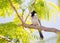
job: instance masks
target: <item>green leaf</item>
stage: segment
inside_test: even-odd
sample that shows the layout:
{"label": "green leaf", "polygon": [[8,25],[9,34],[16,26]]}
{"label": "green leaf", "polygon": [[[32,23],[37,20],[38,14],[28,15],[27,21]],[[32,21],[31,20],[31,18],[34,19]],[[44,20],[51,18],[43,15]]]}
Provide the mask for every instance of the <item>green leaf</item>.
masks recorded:
{"label": "green leaf", "polygon": [[37,2],[34,6],[34,8],[37,13],[39,18],[46,19],[50,18],[49,17],[49,8],[47,6],[45,1],[43,0],[37,0]]}
{"label": "green leaf", "polygon": [[[22,42],[25,43],[29,43],[30,42],[29,38],[33,39],[32,38],[31,33],[30,33],[26,30],[22,28],[24,27],[20,26],[20,27],[13,23],[14,22],[9,22],[11,23],[0,24],[0,35],[2,35],[11,39],[18,39],[20,41],[21,38],[22,40]],[[3,40],[2,42],[7,42],[5,40],[1,39],[0,40],[0,41]]]}
{"label": "green leaf", "polygon": [[[9,2],[9,0],[0,0],[0,16],[1,16],[5,17],[6,15],[11,16],[14,12],[14,11],[11,6]],[[21,0],[12,0],[13,5],[16,6],[16,9],[20,7],[17,6],[21,3]]]}
{"label": "green leaf", "polygon": [[[13,10],[10,5],[8,1],[9,0],[1,0],[0,3],[1,1],[0,6],[1,6],[0,9],[0,16],[5,17],[6,15],[11,16],[13,14]],[[3,6],[2,7],[2,5],[3,5]]]}
{"label": "green leaf", "polygon": [[[14,30],[15,31],[15,29],[13,29],[17,27],[18,26],[12,23],[5,23],[5,24],[0,24],[0,35],[2,34],[2,35],[6,36],[7,35],[8,36],[8,34],[12,32],[13,33],[12,31]],[[11,32],[10,32],[11,31]],[[13,34],[12,35],[13,35]]]}
{"label": "green leaf", "polygon": [[7,43],[9,42],[3,39],[0,39],[0,43]]}
{"label": "green leaf", "polygon": [[20,4],[23,2],[20,0],[12,0],[15,4],[17,3]]}
{"label": "green leaf", "polygon": [[0,0],[0,9],[6,8],[8,5],[8,0]]}

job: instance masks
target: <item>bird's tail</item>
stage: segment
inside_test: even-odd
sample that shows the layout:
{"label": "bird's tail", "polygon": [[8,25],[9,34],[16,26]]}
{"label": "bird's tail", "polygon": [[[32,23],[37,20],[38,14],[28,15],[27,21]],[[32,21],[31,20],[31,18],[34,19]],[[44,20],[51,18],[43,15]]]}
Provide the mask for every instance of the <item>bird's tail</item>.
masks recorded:
{"label": "bird's tail", "polygon": [[44,38],[42,33],[43,32],[39,31],[39,34],[42,40]]}

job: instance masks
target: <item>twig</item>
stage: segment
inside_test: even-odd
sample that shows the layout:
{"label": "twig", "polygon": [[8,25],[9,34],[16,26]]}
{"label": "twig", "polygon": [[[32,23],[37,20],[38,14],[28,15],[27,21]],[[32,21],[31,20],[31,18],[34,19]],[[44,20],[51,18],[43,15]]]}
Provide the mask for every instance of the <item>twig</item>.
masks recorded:
{"label": "twig", "polygon": [[0,35],[0,39],[1,38],[10,42],[12,41],[8,38],[4,36]]}
{"label": "twig", "polygon": [[26,28],[30,28],[37,29],[41,31],[42,30],[49,32],[56,32],[54,33],[60,32],[60,30],[59,30],[55,28],[51,28],[42,26],[40,26],[36,25],[38,26],[26,24],[22,24],[20,25]]}
{"label": "twig", "polygon": [[25,9],[22,9],[23,13],[22,11],[22,19],[25,19],[23,18]]}
{"label": "twig", "polygon": [[28,16],[29,18],[29,15],[31,12],[33,8],[36,1],[37,0],[35,0],[33,4],[30,6],[32,6],[30,11],[29,12],[29,13],[26,18],[25,21],[26,23]]}
{"label": "twig", "polygon": [[31,5],[34,5],[36,1],[37,0],[35,0],[33,4]]}
{"label": "twig", "polygon": [[25,21],[26,23],[27,19],[28,18],[30,13],[29,13],[26,18]]}
{"label": "twig", "polygon": [[11,6],[14,10],[16,13],[18,17],[21,21],[23,23],[24,23],[22,19],[18,13],[16,9],[13,5],[11,1],[12,0],[9,0],[9,2]]}

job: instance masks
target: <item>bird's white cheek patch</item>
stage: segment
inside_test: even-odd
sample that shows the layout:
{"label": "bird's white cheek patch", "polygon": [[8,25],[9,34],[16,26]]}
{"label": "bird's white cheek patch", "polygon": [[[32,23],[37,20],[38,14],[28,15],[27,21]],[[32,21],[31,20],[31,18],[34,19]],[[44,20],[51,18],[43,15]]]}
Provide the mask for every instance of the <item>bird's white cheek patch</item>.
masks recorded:
{"label": "bird's white cheek patch", "polygon": [[37,15],[36,12],[35,15]]}

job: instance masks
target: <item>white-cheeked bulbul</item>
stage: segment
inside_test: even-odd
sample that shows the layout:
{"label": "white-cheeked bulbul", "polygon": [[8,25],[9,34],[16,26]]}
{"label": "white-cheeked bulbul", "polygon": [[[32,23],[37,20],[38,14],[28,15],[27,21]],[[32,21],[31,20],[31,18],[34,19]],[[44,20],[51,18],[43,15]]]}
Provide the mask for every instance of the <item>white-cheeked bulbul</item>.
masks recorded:
{"label": "white-cheeked bulbul", "polygon": [[[40,20],[38,19],[36,11],[32,11],[31,14],[32,20],[31,20],[33,25],[37,25],[41,26]],[[39,30],[39,34],[41,38],[42,39],[43,39],[43,35],[41,31],[39,29],[38,32]]]}

